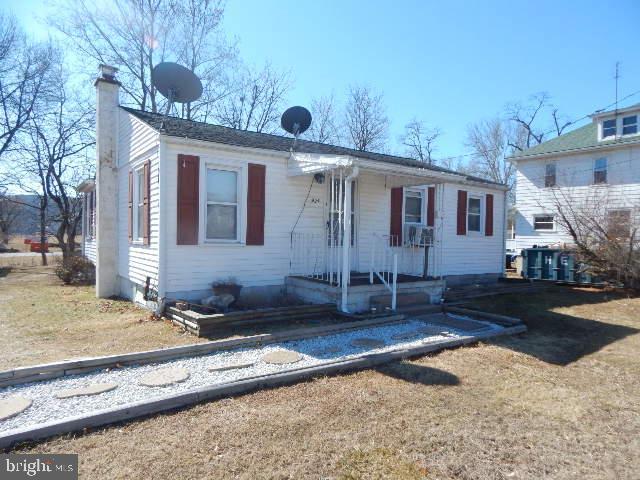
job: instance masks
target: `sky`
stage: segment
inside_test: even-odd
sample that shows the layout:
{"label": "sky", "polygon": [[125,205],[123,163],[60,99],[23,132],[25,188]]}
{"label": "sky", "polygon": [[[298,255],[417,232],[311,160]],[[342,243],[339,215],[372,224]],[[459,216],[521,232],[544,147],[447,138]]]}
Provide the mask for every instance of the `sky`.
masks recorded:
{"label": "sky", "polygon": [[[224,28],[229,36],[237,38],[241,56],[248,63],[258,66],[269,60],[274,67],[290,71],[295,83],[287,104],[309,105],[312,98],[333,93],[340,100],[351,85],[365,85],[383,94],[391,124],[390,137],[393,151],[402,152],[398,140],[405,124],[414,117],[444,131],[434,156],[441,158],[469,153],[466,136],[468,125],[503,113],[506,103],[525,100],[537,92],[548,92],[559,111],[570,119],[575,119],[615,102],[615,63],[620,62],[619,97],[640,90],[640,56],[638,52],[638,26],[640,22],[640,0],[619,0],[610,4],[601,0],[559,1],[517,1],[321,0],[228,0]],[[48,9],[46,0],[0,0],[0,5],[13,11],[26,29],[35,35],[46,35],[46,30],[38,19],[55,13]],[[639,94],[627,100],[626,104],[640,102]]]}

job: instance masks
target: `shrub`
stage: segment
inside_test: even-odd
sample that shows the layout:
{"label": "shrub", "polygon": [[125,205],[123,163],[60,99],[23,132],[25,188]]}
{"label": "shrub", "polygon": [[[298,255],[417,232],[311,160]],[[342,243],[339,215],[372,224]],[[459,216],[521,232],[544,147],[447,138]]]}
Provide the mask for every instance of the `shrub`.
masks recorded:
{"label": "shrub", "polygon": [[65,284],[88,285],[95,283],[95,267],[86,257],[78,256],[73,256],[62,260],[55,269],[55,273]]}

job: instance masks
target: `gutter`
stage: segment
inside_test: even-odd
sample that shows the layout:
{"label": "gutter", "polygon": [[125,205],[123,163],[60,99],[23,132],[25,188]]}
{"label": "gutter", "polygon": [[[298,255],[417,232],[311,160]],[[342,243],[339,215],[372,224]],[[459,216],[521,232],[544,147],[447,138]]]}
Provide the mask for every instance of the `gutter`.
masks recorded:
{"label": "gutter", "polygon": [[505,159],[507,161],[516,164],[520,161],[525,160],[539,159],[551,157],[555,157],[561,155],[568,155],[594,151],[603,151],[621,148],[622,147],[629,147],[640,146],[640,141],[634,140],[629,140],[631,141],[620,142],[601,145],[595,145],[591,146],[566,150],[561,150],[549,152],[518,156],[516,157],[512,156]]}

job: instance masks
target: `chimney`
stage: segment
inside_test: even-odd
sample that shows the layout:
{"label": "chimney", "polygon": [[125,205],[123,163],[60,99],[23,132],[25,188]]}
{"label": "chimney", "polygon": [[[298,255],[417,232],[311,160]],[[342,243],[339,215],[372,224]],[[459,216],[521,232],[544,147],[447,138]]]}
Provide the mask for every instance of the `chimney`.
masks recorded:
{"label": "chimney", "polygon": [[120,84],[116,78],[117,68],[102,64],[99,68],[99,75],[94,84],[96,88],[96,152],[97,156],[96,175],[96,246],[97,250],[96,273],[96,295],[100,298],[105,298],[119,293],[117,264],[118,265],[117,214],[118,190],[117,149],[117,129],[119,110],[119,92]]}

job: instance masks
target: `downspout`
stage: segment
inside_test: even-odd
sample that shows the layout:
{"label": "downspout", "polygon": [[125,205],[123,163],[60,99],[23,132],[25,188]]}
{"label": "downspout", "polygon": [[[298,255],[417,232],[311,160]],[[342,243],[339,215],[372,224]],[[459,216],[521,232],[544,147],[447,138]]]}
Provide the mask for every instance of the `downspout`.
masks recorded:
{"label": "downspout", "polygon": [[350,266],[349,255],[351,247],[351,211],[347,212],[346,208],[351,209],[352,185],[352,181],[359,176],[359,166],[355,166],[352,171],[344,180],[344,188],[343,219],[344,224],[343,247],[342,252],[343,254],[342,283],[341,311],[348,312],[347,306],[348,300],[348,287],[350,272]]}
{"label": "downspout", "polygon": [[507,220],[507,191],[503,191],[503,226],[502,230],[503,234],[502,233],[503,238],[502,245],[502,261],[501,259],[502,267],[502,277],[506,277],[506,242]]}
{"label": "downspout", "polygon": [[158,290],[158,296],[156,304],[156,312],[159,316],[163,312],[166,300],[166,274],[167,252],[167,237],[166,233],[167,229],[166,214],[166,185],[167,181],[165,152],[166,148],[165,140],[159,135],[158,160],[158,181],[159,185],[158,216],[159,227],[158,230],[158,274],[157,278]]}

